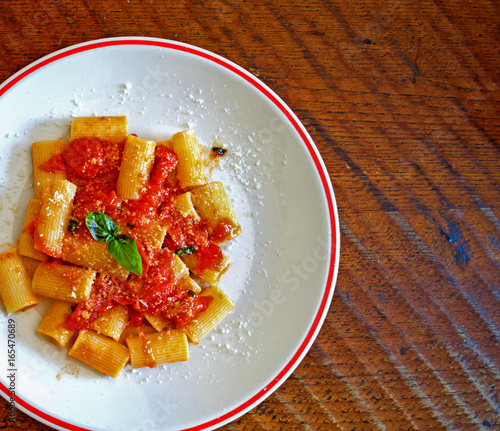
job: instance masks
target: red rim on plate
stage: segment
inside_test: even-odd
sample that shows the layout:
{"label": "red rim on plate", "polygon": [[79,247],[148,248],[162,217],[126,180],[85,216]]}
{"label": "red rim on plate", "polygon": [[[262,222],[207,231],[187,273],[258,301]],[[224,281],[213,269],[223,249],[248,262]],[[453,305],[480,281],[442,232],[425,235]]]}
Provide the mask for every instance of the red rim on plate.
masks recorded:
{"label": "red rim on plate", "polygon": [[[18,72],[0,86],[0,97],[29,75],[47,65],[70,56],[87,51],[113,46],[128,45],[154,46],[177,51],[182,51],[211,61],[243,78],[277,107],[283,113],[299,135],[314,162],[317,172],[320,177],[327,204],[331,230],[331,251],[326,286],[313,322],[304,339],[290,360],[272,380],[256,394],[232,410],[216,418],[182,431],[189,431],[202,430],[223,425],[238,418],[270,395],[277,389],[299,364],[311,346],[320,329],[329,307],[333,293],[337,276],[340,246],[339,241],[339,226],[337,210],[333,192],[327,171],[315,146],[305,129],[295,115],[277,95],[264,84],[254,76],[230,61],[203,49],[182,43],[162,39],[131,37],[103,39],[85,43],[61,50],[42,58]],[[54,417],[32,406],[17,395],[14,395],[15,403],[20,406],[26,413],[47,424],[74,431],[89,431],[88,429],[77,426]],[[0,393],[8,402],[11,397],[9,390],[4,384],[0,383]]]}

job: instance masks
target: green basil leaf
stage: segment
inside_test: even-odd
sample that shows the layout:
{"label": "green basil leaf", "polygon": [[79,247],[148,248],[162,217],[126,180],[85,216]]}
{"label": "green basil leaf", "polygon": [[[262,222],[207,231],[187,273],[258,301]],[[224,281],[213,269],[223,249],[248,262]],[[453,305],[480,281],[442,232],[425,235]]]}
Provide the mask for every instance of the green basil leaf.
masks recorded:
{"label": "green basil leaf", "polygon": [[75,231],[79,226],[79,224],[77,220],[75,219],[70,219],[69,222],[68,227],[68,229],[73,235]]}
{"label": "green basil leaf", "polygon": [[182,257],[192,254],[195,250],[195,247],[191,246],[192,247],[187,247],[181,248],[176,250],[175,253],[177,256]]}
{"label": "green basil leaf", "polygon": [[120,228],[114,224],[113,220],[108,216],[102,213],[96,212],[89,212],[86,217],[86,225],[94,239],[101,242],[109,242],[108,251],[116,260],[120,265],[129,271],[142,276],[142,260],[136,243],[134,239],[127,235],[117,235]]}
{"label": "green basil leaf", "polygon": [[137,247],[137,245],[134,239],[127,235],[119,235],[112,239],[108,246],[108,251],[122,267],[135,274],[142,276],[142,259]]}
{"label": "green basil leaf", "polygon": [[228,150],[220,147],[213,147],[212,150],[215,154],[223,156],[227,151]]}
{"label": "green basil leaf", "polygon": [[89,212],[86,217],[86,225],[92,236],[96,240],[102,242],[110,242],[116,235],[119,229],[118,225],[115,227],[113,220],[105,214],[97,212]]}

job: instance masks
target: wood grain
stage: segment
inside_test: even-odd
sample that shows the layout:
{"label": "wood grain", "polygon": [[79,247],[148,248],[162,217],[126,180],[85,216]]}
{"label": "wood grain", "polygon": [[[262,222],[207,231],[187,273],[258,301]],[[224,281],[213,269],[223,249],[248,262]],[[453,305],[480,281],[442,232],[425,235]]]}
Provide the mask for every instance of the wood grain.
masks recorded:
{"label": "wood grain", "polygon": [[[499,371],[500,363],[500,234],[500,54],[500,9],[495,0],[379,0],[339,1],[322,0],[197,1],[164,2],[140,1],[0,1],[0,82],[39,57],[75,43],[109,36],[142,35],[178,40],[213,51],[251,71],[276,91],[299,117],[318,146],[330,174],[338,204],[341,223],[341,267],[332,306],[318,338],[303,362],[283,385],[264,402],[223,430],[473,430],[500,429]],[[19,412],[14,427],[7,422],[7,402],[0,400],[0,430],[46,430],[50,429]]]}

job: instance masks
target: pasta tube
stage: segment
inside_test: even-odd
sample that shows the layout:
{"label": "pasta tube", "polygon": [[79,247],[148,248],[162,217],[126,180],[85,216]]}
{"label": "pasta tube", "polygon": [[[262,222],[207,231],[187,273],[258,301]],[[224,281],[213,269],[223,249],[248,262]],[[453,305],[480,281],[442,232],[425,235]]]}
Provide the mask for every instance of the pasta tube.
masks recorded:
{"label": "pasta tube", "polygon": [[213,241],[217,243],[226,241],[238,236],[241,232],[241,227],[237,220],[236,215],[226,194],[223,184],[220,182],[212,182],[192,191],[192,200],[194,207],[201,218],[209,224],[209,231],[215,235]]}
{"label": "pasta tube", "polygon": [[109,252],[107,243],[94,241],[83,238],[77,235],[68,234],[64,239],[62,250],[62,258],[64,261],[89,268],[105,274],[114,276],[125,281],[130,273],[118,263]]}
{"label": "pasta tube", "polygon": [[149,334],[144,336],[132,337],[127,338],[126,342],[129,348],[131,364],[133,368],[149,367],[154,367],[159,364],[181,361],[187,361],[189,358],[189,347],[186,335],[181,330],[168,330]]}
{"label": "pasta tube", "polygon": [[185,192],[184,194],[178,195],[174,202],[174,206],[180,213],[184,217],[192,216],[195,220],[199,220],[200,218],[193,205],[191,197],[191,192]]}
{"label": "pasta tube", "polygon": [[198,283],[189,276],[185,277],[180,280],[179,279],[178,286],[183,290],[189,290],[194,293],[198,295],[201,291],[201,288]]}
{"label": "pasta tube", "polygon": [[66,179],[66,173],[51,173],[40,169],[39,166],[47,162],[53,157],[62,153],[68,144],[60,140],[48,140],[46,141],[42,141],[36,142],[31,145],[33,164],[35,191],[35,198],[40,198],[42,194],[43,188],[46,183],[56,180],[61,180]]}
{"label": "pasta tube", "polygon": [[28,307],[39,303],[38,297],[33,293],[31,285],[31,281],[19,255],[15,247],[10,250],[0,254],[0,296],[8,314],[14,312],[22,310]]}
{"label": "pasta tube", "polygon": [[198,257],[197,252],[182,258],[183,261],[192,273],[199,277],[211,285],[217,285],[230,267],[232,263],[231,258],[223,254],[221,260],[213,267],[209,267],[205,268],[200,271],[198,268]]}
{"label": "pasta tube", "polygon": [[23,228],[19,242],[18,249],[18,253],[22,256],[30,257],[39,261],[43,261],[48,258],[47,254],[35,249],[34,238],[30,231],[30,224],[34,219],[38,211],[40,200],[38,199],[31,199],[29,202],[28,208]]}
{"label": "pasta tube", "polygon": [[172,264],[172,270],[175,275],[177,281],[188,276],[189,274],[189,270],[185,263],[183,262],[179,256],[175,255]]}
{"label": "pasta tube", "polygon": [[188,337],[194,344],[198,344],[213,328],[219,324],[234,307],[234,303],[221,289],[216,286],[211,286],[200,293],[200,296],[211,296],[214,298],[206,310],[198,315],[184,330]]}
{"label": "pasta tube", "polygon": [[83,302],[89,299],[92,289],[93,282],[97,273],[90,269],[56,263],[42,262],[35,272],[33,279],[33,289],[35,293],[44,296],[73,303],[78,303]]}
{"label": "pasta tube", "polygon": [[36,330],[37,333],[52,343],[60,347],[65,347],[73,335],[75,331],[66,329],[64,325],[67,319],[72,313],[72,308],[70,303],[58,300],[54,302],[49,310],[42,319]]}
{"label": "pasta tube", "polygon": [[146,140],[130,135],[126,141],[116,189],[118,196],[124,199],[130,199],[135,200],[139,199],[148,180],[154,162],[156,145],[154,141]]}
{"label": "pasta tube", "polygon": [[135,237],[139,240],[149,249],[153,248],[156,249],[161,249],[167,232],[167,227],[162,224],[158,222],[152,221],[148,226],[144,227],[138,227],[134,228],[133,232]]}
{"label": "pasta tube", "polygon": [[195,131],[190,129],[177,133],[172,136],[172,143],[173,151],[177,154],[178,158],[177,173],[181,188],[190,188],[202,185],[206,183],[204,163],[200,145],[196,137]]}
{"label": "pasta tube", "polygon": [[129,360],[129,351],[124,345],[105,336],[96,333],[90,330],[81,330],[74,344],[67,354],[81,361],[103,373],[114,378],[118,377]]}
{"label": "pasta tube", "polygon": [[77,139],[83,137],[95,137],[107,140],[113,143],[118,143],[123,141],[127,138],[128,132],[127,116],[104,116],[102,117],[74,117],[72,121],[71,130],[71,140]]}
{"label": "pasta tube", "polygon": [[105,314],[93,322],[92,329],[99,334],[103,334],[117,341],[119,340],[122,333],[127,325],[129,319],[129,315],[126,307],[122,305],[117,305],[111,309]]}
{"label": "pasta tube", "polygon": [[77,189],[76,185],[66,180],[55,180],[54,182],[48,183],[44,186],[38,213],[38,221],[35,227],[34,238],[35,248],[40,251],[44,252],[53,257],[61,257],[64,236],[67,231],[71,212],[73,199]]}
{"label": "pasta tube", "polygon": [[154,315],[150,313],[145,312],[144,315],[145,319],[149,322],[154,329],[159,332],[160,331],[164,330],[166,327],[170,325],[170,320],[165,317],[161,315]]}

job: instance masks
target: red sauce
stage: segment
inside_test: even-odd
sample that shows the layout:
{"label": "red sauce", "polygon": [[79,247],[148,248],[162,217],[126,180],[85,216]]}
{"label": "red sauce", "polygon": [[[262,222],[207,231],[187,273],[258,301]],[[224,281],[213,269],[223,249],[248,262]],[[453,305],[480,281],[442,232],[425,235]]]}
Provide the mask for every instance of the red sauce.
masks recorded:
{"label": "red sauce", "polygon": [[177,312],[171,319],[174,324],[176,328],[181,328],[185,326],[191,322],[198,314],[206,309],[212,301],[214,297],[208,296],[192,296],[188,294],[180,303]]}
{"label": "red sauce", "polygon": [[104,301],[101,297],[96,295],[91,297],[88,301],[78,304],[72,314],[68,319],[66,323],[66,328],[70,330],[85,329],[91,329],[92,325],[98,317],[104,314],[113,307],[112,301]]}
{"label": "red sauce", "polygon": [[114,182],[100,182],[93,180],[89,180],[79,189],[78,189],[73,202],[73,217],[84,224],[86,215],[93,211],[105,213],[114,219],[120,211],[120,208],[122,204],[122,199],[117,196],[115,191],[116,183]]}
{"label": "red sauce", "polygon": [[169,225],[168,234],[163,245],[175,251],[182,248],[193,247],[199,249],[207,247],[209,243],[208,236],[208,223],[196,220],[190,217],[184,218],[176,211],[172,210],[169,215]]}
{"label": "red sauce", "polygon": [[102,144],[103,141],[97,138],[89,138],[85,137],[71,141],[66,148],[61,154],[56,156],[40,166],[40,169],[50,172],[66,172],[72,176],[76,174],[79,178],[88,179],[94,178],[98,174],[106,159],[106,154]]}
{"label": "red sauce", "polygon": [[178,159],[176,154],[163,146],[159,146],[156,150],[155,155],[155,162],[153,166],[149,181],[151,185],[158,186],[162,186],[167,178],[169,173],[173,171],[177,165]]}
{"label": "red sauce", "polygon": [[96,138],[82,138],[71,141],[62,154],[63,161],[68,168],[70,173],[74,173],[84,179],[90,179],[96,176],[104,163],[105,159],[105,153],[100,140]]}
{"label": "red sauce", "polygon": [[[72,217],[79,223],[74,234],[92,240],[85,226],[85,216],[92,211],[104,213],[111,217],[122,230],[135,239],[143,261],[143,276],[131,274],[126,282],[100,274],[95,279],[91,296],[88,301],[78,304],[66,324],[67,329],[90,329],[95,320],[120,303],[128,308],[130,318],[129,325],[142,327],[145,312],[162,316],[170,320],[172,327],[179,328],[186,326],[201,312],[207,308],[213,298],[196,295],[179,287],[172,266],[175,251],[182,248],[193,248],[197,257],[197,272],[216,266],[222,258],[221,248],[214,243],[227,234],[229,228],[222,224],[209,236],[208,223],[183,216],[173,207],[176,196],[183,192],[177,180],[170,175],[177,165],[177,155],[165,147],[159,146],[155,154],[155,159],[149,181],[140,200],[123,200],[116,195],[116,185],[125,142],[115,144],[96,138],[81,138],[70,142],[63,153],[52,158],[40,168],[50,172],[66,172],[69,179],[78,186],[74,200]],[[168,231],[161,249],[157,249],[142,241],[135,229],[149,226],[153,221],[168,226]],[[36,224],[36,219],[30,229]]]}
{"label": "red sauce", "polygon": [[196,254],[197,256],[197,270],[198,274],[202,273],[205,269],[217,266],[221,261],[223,257],[222,252],[219,246],[213,243],[209,242],[207,246],[203,248],[198,250]]}
{"label": "red sauce", "polygon": [[171,302],[173,302],[179,293],[176,284],[175,275],[172,270],[173,254],[168,250],[164,249],[156,265],[150,267],[145,277],[143,277],[141,290],[137,307],[138,311],[148,311],[154,314],[159,314],[166,311]]}
{"label": "red sauce", "polygon": [[219,243],[227,240],[231,235],[235,228],[231,222],[227,221],[220,221],[217,225],[215,229],[210,236],[210,240],[216,243]]}
{"label": "red sauce", "polygon": [[167,199],[171,195],[171,190],[165,188],[152,185],[149,185],[146,189],[141,198],[137,200],[132,200],[124,201],[122,205],[122,211],[119,217],[121,222],[122,221],[138,227],[145,227],[149,225],[153,219],[158,218],[158,211],[160,207]]}
{"label": "red sauce", "polygon": [[52,158],[45,163],[39,166],[40,169],[45,171],[54,173],[61,172],[67,173],[67,168],[65,164],[63,159],[62,154],[61,154]]}
{"label": "red sauce", "polygon": [[98,173],[97,177],[104,181],[116,181],[118,177],[120,167],[125,143],[125,141],[119,142],[121,143],[114,144],[109,141],[105,140],[100,140],[101,144],[105,154],[105,159],[104,163]]}

